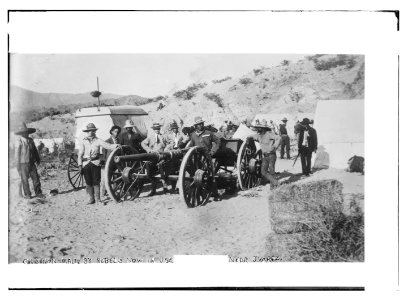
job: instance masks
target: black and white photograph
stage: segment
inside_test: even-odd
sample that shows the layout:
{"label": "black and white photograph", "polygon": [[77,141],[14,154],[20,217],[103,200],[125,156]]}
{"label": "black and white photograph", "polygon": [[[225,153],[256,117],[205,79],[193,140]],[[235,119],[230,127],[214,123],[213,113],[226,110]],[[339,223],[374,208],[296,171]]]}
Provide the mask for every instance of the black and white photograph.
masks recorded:
{"label": "black and white photograph", "polygon": [[[7,92],[8,101],[7,130],[7,185],[8,265],[13,283],[8,287],[53,288],[155,288],[262,289],[335,290],[364,291],[378,284],[373,271],[374,260],[390,276],[383,284],[392,288],[399,285],[400,242],[399,159],[399,54],[392,49],[396,19],[391,12],[384,13],[384,30],[376,30],[383,41],[367,35],[366,43],[359,39],[375,23],[374,12],[296,12],[296,18],[289,12],[123,11],[8,11],[9,34]],[[53,278],[38,285],[41,277],[32,276],[40,268]],[[25,284],[17,284],[19,269],[24,272]],[[276,24],[292,24],[280,32]],[[384,52],[373,46],[384,44]],[[75,20],[73,27],[63,19]],[[349,20],[340,26],[335,20]]]}
{"label": "black and white photograph", "polygon": [[365,67],[363,55],[207,54],[128,54],[51,54],[47,55],[11,54],[10,115],[10,263],[34,263],[38,260],[87,260],[92,263],[101,260],[172,260],[173,255],[226,255],[233,261],[364,261],[364,91]]}

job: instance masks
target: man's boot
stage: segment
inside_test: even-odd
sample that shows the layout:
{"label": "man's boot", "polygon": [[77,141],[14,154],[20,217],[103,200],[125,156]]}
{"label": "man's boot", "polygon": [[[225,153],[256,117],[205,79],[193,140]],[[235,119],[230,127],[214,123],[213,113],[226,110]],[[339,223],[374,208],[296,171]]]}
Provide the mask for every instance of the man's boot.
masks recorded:
{"label": "man's boot", "polygon": [[162,184],[163,188],[163,192],[166,193],[168,193],[168,187],[166,181],[163,179],[161,179]]}
{"label": "man's boot", "polygon": [[86,204],[93,204],[95,203],[94,192],[93,186],[87,185],[86,188],[86,190],[89,196],[89,202]]}
{"label": "man's boot", "polygon": [[156,188],[157,184],[155,180],[153,180],[151,186],[151,191],[147,196],[149,197],[154,196],[156,192]]}
{"label": "man's boot", "polygon": [[94,194],[94,195],[96,203],[100,203],[101,202],[100,195],[100,185],[95,185],[93,186]]}

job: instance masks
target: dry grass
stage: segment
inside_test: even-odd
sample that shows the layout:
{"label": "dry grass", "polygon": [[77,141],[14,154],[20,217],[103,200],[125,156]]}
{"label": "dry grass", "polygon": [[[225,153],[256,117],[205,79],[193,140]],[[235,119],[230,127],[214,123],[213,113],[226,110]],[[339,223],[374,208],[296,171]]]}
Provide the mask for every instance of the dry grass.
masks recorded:
{"label": "dry grass", "polygon": [[364,222],[363,213],[357,211],[352,215],[346,215],[343,211],[343,203],[342,184],[335,180],[321,180],[306,183],[285,185],[272,192],[269,202],[270,216],[272,231],[267,240],[268,255],[280,256],[283,260],[292,261],[364,261]]}

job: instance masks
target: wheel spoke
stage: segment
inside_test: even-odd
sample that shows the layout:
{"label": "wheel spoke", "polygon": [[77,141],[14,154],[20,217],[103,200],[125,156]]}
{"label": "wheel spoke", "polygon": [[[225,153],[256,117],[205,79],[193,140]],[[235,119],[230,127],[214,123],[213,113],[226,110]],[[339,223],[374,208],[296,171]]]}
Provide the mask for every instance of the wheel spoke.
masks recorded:
{"label": "wheel spoke", "polygon": [[122,180],[122,176],[121,176],[119,177],[118,177],[110,182],[115,183],[118,182],[116,181]]}
{"label": "wheel spoke", "polygon": [[79,177],[78,176],[74,182],[74,185],[76,188],[76,184],[79,178],[80,179],[81,177],[80,175]]}

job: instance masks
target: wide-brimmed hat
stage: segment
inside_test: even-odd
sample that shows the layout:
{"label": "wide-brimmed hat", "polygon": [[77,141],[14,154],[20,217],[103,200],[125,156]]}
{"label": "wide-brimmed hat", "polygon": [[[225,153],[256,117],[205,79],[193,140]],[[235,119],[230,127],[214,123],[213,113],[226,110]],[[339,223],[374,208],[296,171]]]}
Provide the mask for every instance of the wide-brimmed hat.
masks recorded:
{"label": "wide-brimmed hat", "polygon": [[151,128],[155,130],[160,129],[162,126],[158,123],[153,123],[153,124]]}
{"label": "wide-brimmed hat", "polygon": [[264,128],[269,129],[270,127],[268,125],[266,120],[262,120],[259,125],[253,125],[250,127],[259,128]]}
{"label": "wide-brimmed hat", "polygon": [[179,128],[176,122],[170,124],[170,129],[178,129]]}
{"label": "wide-brimmed hat", "polygon": [[288,120],[285,116],[282,120],[283,122],[287,122]]}
{"label": "wide-brimmed hat", "polygon": [[93,123],[89,123],[86,127],[87,128],[82,131],[84,132],[95,131],[99,129],[97,128],[96,127]]}
{"label": "wide-brimmed hat", "polygon": [[20,135],[24,133],[31,134],[35,132],[37,130],[33,128],[29,128],[27,127],[25,122],[22,122],[19,126],[15,131],[15,135]]}
{"label": "wide-brimmed hat", "polygon": [[124,128],[135,127],[135,126],[132,120],[126,120],[125,123]]}
{"label": "wide-brimmed hat", "polygon": [[308,118],[304,118],[300,123],[304,125],[306,125],[311,124],[310,120]]}
{"label": "wide-brimmed hat", "polygon": [[195,117],[194,121],[194,125],[198,125],[199,124],[204,123],[204,119],[203,121],[202,117]]}

